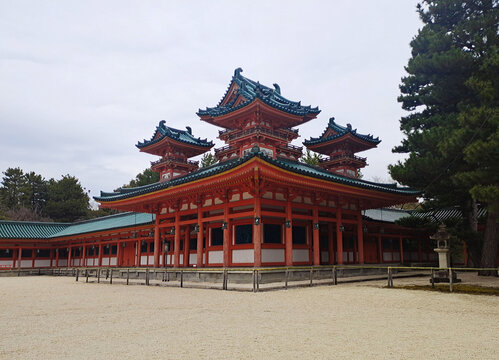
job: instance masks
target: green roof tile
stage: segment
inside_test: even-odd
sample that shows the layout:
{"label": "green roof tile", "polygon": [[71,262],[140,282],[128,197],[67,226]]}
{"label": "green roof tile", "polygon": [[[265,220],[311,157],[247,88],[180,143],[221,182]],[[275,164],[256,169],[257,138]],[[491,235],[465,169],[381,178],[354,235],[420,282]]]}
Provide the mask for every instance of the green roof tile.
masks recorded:
{"label": "green roof tile", "polygon": [[10,221],[0,221],[0,238],[25,239],[48,239],[71,225],[68,223],[38,222]]}
{"label": "green roof tile", "polygon": [[197,138],[192,135],[191,129],[187,126],[187,130],[181,130],[169,127],[165,125],[165,120],[161,120],[150,140],[143,139],[143,142],[138,142],[136,145],[137,148],[143,148],[149,146],[158,142],[167,137],[173,140],[201,147],[210,148],[214,145],[212,141],[207,141],[207,139],[203,139]]}
{"label": "green roof tile", "polygon": [[[275,84],[273,89],[245,77],[241,75],[242,69],[238,68],[234,72],[231,82],[228,87],[225,94],[219,102],[216,107],[207,107],[205,110],[199,109],[197,115],[202,116],[206,115],[215,117],[223,115],[247,106],[257,99],[259,99],[268,105],[288,113],[301,116],[309,114],[316,114],[320,113],[319,107],[304,106],[299,102],[292,101],[285,98],[280,94],[280,89],[279,85]],[[234,82],[239,86],[238,93],[247,100],[235,106],[236,96],[231,102],[221,105],[227,95],[229,90]]]}

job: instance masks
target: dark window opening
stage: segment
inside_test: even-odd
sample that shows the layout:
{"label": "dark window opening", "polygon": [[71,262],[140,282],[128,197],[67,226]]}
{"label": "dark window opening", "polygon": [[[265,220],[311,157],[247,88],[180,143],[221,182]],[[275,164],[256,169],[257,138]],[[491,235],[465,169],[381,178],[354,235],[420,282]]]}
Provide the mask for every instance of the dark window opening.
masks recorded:
{"label": "dark window opening", "polygon": [[49,258],[50,256],[50,249],[39,249],[38,251],[37,249],[36,257],[39,258]]}
{"label": "dark window opening", "polygon": [[154,242],[155,241],[153,241],[149,243],[149,250],[150,252],[154,252],[155,247]]}
{"label": "dark window opening", "polygon": [[272,243],[279,244],[281,243],[282,235],[281,236],[282,226],[279,224],[264,224],[264,243]]}
{"label": "dark window opening", "polygon": [[240,225],[236,226],[236,233],[235,244],[250,244],[252,243],[253,233],[253,225],[249,224],[244,224],[246,225]]}
{"label": "dark window opening", "polygon": [[0,249],[0,258],[12,258],[13,256],[13,251],[10,249]]}
{"label": "dark window opening", "polygon": [[304,226],[293,226],[292,229],[293,244],[306,244],[306,227]]}
{"label": "dark window opening", "polygon": [[32,250],[30,249],[22,249],[22,253],[21,254],[22,258],[31,258],[32,256]]}
{"label": "dark window opening", "polygon": [[108,245],[105,245],[103,249],[103,255],[109,255],[110,251],[110,247],[109,249]]}
{"label": "dark window opening", "polygon": [[141,253],[147,253],[148,245],[147,247],[147,242],[143,241],[142,243],[141,241]]}
{"label": "dark window opening", "polygon": [[196,250],[197,248],[197,238],[191,238],[189,242],[189,250]]}
{"label": "dark window opening", "polygon": [[112,245],[111,248],[111,254],[113,255],[117,254],[117,245]]}
{"label": "dark window opening", "polygon": [[223,244],[223,229],[219,228],[212,228],[211,231],[211,246],[222,246]]}

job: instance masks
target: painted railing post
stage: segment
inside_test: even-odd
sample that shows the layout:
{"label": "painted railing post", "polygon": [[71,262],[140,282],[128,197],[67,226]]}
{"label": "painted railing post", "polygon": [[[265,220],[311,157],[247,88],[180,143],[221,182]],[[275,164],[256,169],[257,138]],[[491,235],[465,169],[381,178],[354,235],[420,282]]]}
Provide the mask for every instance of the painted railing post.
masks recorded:
{"label": "painted railing post", "polygon": [[431,278],[430,280],[432,288],[436,287],[435,286],[435,281],[434,270],[435,269],[431,268]]}
{"label": "painted railing post", "polygon": [[126,281],[126,285],[129,285],[129,270],[131,269],[127,268],[127,274]]}
{"label": "painted railing post", "polygon": [[288,272],[288,268],[286,268],[285,273],[285,288],[287,291],[288,287],[288,278],[289,274]]}
{"label": "painted railing post", "polygon": [[452,268],[449,268],[449,291],[452,292],[453,292],[453,273]]}
{"label": "painted railing post", "polygon": [[333,285],[337,285],[337,267],[335,266],[333,266]]}

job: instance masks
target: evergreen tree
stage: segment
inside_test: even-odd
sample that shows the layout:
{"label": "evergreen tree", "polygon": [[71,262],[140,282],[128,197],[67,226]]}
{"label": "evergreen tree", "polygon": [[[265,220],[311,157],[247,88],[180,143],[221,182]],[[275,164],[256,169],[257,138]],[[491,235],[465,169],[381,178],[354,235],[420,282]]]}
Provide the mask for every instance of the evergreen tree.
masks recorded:
{"label": "evergreen tree", "polygon": [[4,209],[15,209],[23,205],[23,200],[26,195],[24,192],[26,189],[26,178],[23,172],[20,168],[8,168],[4,173],[3,171],[4,176],[1,183],[3,185],[0,189],[0,200],[1,204]]}
{"label": "evergreen tree", "polygon": [[395,148],[394,152],[410,154],[407,159],[389,167],[392,177],[399,182],[422,190],[426,206],[435,207],[458,205],[466,215],[465,232],[471,234],[467,237],[468,253],[475,266],[479,263],[480,251],[476,241],[476,202],[479,201],[488,207],[488,218],[480,265],[486,267],[494,267],[497,251],[497,233],[499,202],[499,144],[497,99],[499,66],[497,26],[499,19],[496,0],[440,0],[436,1],[424,0],[417,8],[424,25],[411,42],[412,56],[406,68],[408,75],[402,79],[400,101],[404,110],[411,112],[400,121],[405,138],[400,146]]}
{"label": "evergreen tree", "polygon": [[23,194],[23,206],[29,209],[34,213],[41,214],[44,210],[44,208],[48,199],[48,184],[46,180],[41,176],[32,171],[26,174],[25,175],[25,183],[22,190]]}
{"label": "evergreen tree", "polygon": [[135,187],[142,186],[155,183],[159,181],[159,174],[160,173],[152,171],[149,167],[142,172],[136,175],[136,178],[131,180],[129,183],[122,186],[124,188],[130,188]]}
{"label": "evergreen tree", "polygon": [[69,175],[65,175],[61,179],[57,181],[53,179],[49,179],[49,199],[46,205],[45,211],[48,216],[55,221],[70,222],[77,220],[86,218],[89,208],[89,197],[80,184],[77,178]]}
{"label": "evergreen tree", "polygon": [[317,153],[313,152],[308,149],[307,148],[305,155],[303,155],[300,159],[300,161],[309,165],[317,166],[319,163],[321,159],[320,155]]}
{"label": "evergreen tree", "polygon": [[210,166],[217,163],[218,161],[216,157],[210,152],[208,152],[203,155],[200,162],[200,168],[202,168]]}

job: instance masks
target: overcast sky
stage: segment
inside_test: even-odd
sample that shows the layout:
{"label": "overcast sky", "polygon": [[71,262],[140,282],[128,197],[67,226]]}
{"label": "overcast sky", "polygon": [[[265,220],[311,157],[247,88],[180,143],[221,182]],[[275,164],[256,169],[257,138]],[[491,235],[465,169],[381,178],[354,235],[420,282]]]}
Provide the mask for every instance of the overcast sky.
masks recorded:
{"label": "overcast sky", "polygon": [[388,178],[387,166],[401,158],[390,150],[402,140],[398,122],[404,112],[397,101],[399,83],[410,55],[409,43],[421,25],[416,12],[416,0],[252,1],[40,1],[0,0],[0,171],[15,167],[37,172],[47,178],[60,178],[64,173],[76,176],[92,196],[117,188],[148,167],[154,156],[139,152],[135,145],[138,140],[149,139],[159,121],[165,119],[167,125],[179,128],[192,127],[194,135],[213,140],[219,147],[218,128],[202,122],[195,114],[198,109],[216,105],[226,90],[235,68],[243,68],[243,75],[268,86],[278,82],[284,97],[322,109],[317,119],[299,127],[301,137],[293,142],[299,146],[304,139],[321,134],[331,116],[340,124],[351,123],[359,132],[379,136],[382,141],[378,148],[359,154],[367,157],[369,166],[362,170],[365,179]]}

